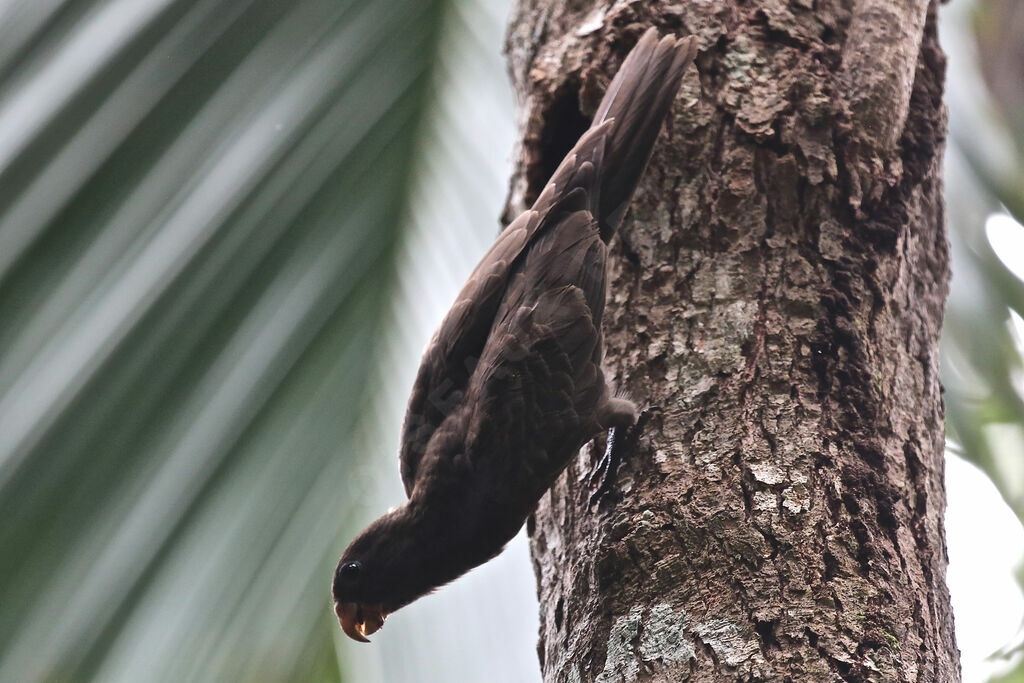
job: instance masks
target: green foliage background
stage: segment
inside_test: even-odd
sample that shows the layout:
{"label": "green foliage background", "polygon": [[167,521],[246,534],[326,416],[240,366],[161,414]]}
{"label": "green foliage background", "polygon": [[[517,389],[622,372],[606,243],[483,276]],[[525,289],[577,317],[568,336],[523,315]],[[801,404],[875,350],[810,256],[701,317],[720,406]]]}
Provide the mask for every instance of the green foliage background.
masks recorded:
{"label": "green foliage background", "polygon": [[[470,680],[484,670],[492,680],[527,680],[536,673],[528,570],[500,558],[482,583],[466,578],[446,607],[433,601],[399,627],[403,646],[375,644],[375,655],[341,643],[326,597],[334,562],[351,533],[400,497],[394,463],[398,419],[419,351],[466,273],[494,234],[512,146],[512,109],[497,44],[507,7],[482,0],[292,0],[0,0],[0,520],[0,681],[243,680]],[[976,62],[962,61],[951,70],[951,151],[947,184],[956,271],[943,348],[950,436],[990,476],[1017,515],[1024,518],[1022,455],[991,424],[1024,430],[1020,348],[1008,323],[1010,309],[1024,316],[1024,287],[992,251],[982,228],[990,212],[1004,210],[1024,219],[1024,129],[1012,81],[990,77],[994,98],[956,89],[980,86]],[[1019,48],[1019,34],[992,36],[1021,13],[1012,1],[978,4],[973,24],[986,38],[988,64]],[[431,643],[452,641],[474,655],[457,663]]]}

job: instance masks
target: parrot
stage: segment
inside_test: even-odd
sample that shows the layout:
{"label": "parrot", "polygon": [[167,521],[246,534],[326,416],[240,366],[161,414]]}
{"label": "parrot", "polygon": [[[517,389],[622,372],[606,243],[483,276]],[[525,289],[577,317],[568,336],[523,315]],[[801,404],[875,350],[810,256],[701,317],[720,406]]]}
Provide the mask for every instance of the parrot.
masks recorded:
{"label": "parrot", "polygon": [[608,245],[626,212],[687,69],[697,54],[696,38],[664,36],[652,27],[639,39],[608,86],[590,127],[569,151],[531,207],[509,224],[481,259],[428,344],[414,382],[400,438],[400,474],[408,499],[370,524],[345,548],[331,581],[334,609],[344,634],[361,643],[381,628],[387,616],[496,556],[515,535],[578,450],[605,430],[632,429],[639,419],[636,403],[614,394],[603,373],[602,315],[605,309]]}

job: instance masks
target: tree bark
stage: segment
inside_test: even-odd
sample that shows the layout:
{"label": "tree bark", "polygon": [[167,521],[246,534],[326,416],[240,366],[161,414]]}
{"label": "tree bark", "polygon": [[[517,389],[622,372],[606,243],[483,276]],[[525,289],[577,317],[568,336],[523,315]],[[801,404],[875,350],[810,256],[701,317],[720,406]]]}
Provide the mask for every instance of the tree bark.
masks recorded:
{"label": "tree bark", "polygon": [[940,176],[946,119],[941,97],[945,61],[936,39],[936,0],[692,0],[688,2],[521,0],[513,12],[507,46],[514,83],[521,98],[521,148],[506,214],[511,217],[531,203],[560,159],[587,125],[610,77],[646,27],[699,36],[698,68],[689,72],[630,212],[614,243],[605,325],[607,370],[624,395],[661,408],[618,478],[619,499],[588,511],[586,476],[603,443],[585,449],[544,499],[528,525],[541,602],[540,657],[545,681],[957,681],[960,670],[945,575],[942,403],[937,347],[949,272]]}

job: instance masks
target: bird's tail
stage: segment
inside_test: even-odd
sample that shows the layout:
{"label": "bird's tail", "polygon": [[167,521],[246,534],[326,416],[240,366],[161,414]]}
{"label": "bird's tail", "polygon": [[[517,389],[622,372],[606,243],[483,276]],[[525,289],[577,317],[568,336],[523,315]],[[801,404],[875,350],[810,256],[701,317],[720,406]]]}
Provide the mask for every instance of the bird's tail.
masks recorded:
{"label": "bird's tail", "polygon": [[629,54],[611,83],[596,113],[592,127],[597,127],[610,119],[615,119],[606,140],[602,166],[599,170],[600,188],[598,219],[603,239],[607,240],[618,227],[649,159],[657,136],[678,91],[684,72],[698,51],[694,36],[678,39],[671,35],[660,39],[656,30],[651,27]]}
{"label": "bird's tail", "polygon": [[586,185],[587,203],[599,223],[602,241],[608,242],[624,215],[651,154],[657,136],[679,88],[684,72],[697,53],[696,39],[692,36],[678,39],[671,35],[660,39],[656,28],[650,28],[628,55],[608,88],[591,125],[553,175],[551,182],[534,207]]}

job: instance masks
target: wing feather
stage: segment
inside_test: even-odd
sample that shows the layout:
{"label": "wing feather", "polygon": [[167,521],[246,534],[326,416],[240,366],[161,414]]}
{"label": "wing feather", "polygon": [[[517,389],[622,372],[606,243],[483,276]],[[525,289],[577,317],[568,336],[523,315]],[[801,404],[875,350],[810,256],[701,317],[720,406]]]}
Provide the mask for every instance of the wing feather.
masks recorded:
{"label": "wing feather", "polygon": [[[603,392],[604,382],[595,353],[599,338],[584,293],[576,286],[567,285],[545,292],[532,305],[519,307],[489,344],[471,384],[473,394],[468,397],[471,409],[465,449],[471,461],[488,470],[484,476],[496,485],[485,487],[509,502],[535,500],[565,466],[565,459],[578,449],[598,428],[592,417]],[[506,458],[495,458],[496,447]]]}
{"label": "wing feather", "polygon": [[592,212],[597,208],[597,166],[601,163],[604,141],[613,122],[609,121],[586,132],[559,168],[535,206],[507,227],[478,264],[426,349],[410,397],[403,428],[399,455],[401,476],[407,495],[412,495],[419,464],[435,431],[463,400],[470,380],[493,330],[525,303],[529,305],[547,290],[568,283],[582,285],[588,306],[599,323],[604,304],[604,244],[580,246],[583,241],[600,242]]}

